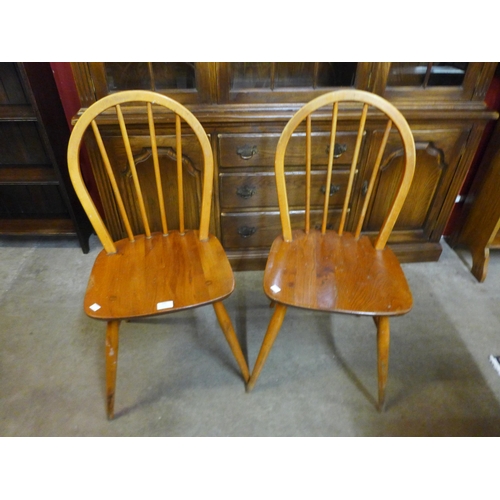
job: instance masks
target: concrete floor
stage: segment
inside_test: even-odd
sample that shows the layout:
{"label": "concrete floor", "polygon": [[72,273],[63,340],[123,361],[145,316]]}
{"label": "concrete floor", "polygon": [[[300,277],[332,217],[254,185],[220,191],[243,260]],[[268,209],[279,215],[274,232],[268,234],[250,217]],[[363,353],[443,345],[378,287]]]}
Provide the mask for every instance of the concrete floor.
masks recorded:
{"label": "concrete floor", "polygon": [[[470,259],[466,252],[458,254],[445,245],[440,262],[403,265],[414,295],[414,309],[407,315],[393,320],[391,352],[386,411],[380,415],[376,410],[376,351],[374,326],[371,319],[289,310],[280,334],[253,393],[247,394],[211,307],[122,325],[114,422],[106,419],[104,398],[104,323],[89,318],[83,313],[82,302],[89,272],[101,244],[92,236],[90,254],[84,256],[74,240],[0,238],[0,436],[500,436],[500,377],[488,361],[489,354],[500,354],[500,252],[493,253],[486,282],[479,285],[469,271]],[[225,302],[251,367],[254,363],[272,310],[262,291],[262,272],[236,272],[236,291]]]}

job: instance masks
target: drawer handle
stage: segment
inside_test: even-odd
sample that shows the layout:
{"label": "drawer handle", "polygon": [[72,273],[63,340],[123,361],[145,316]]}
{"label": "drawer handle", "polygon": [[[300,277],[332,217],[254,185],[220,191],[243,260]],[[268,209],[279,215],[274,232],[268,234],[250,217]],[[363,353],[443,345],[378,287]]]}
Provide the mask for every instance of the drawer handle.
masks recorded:
{"label": "drawer handle", "polygon": [[368,182],[369,181],[365,180],[362,185],[361,191],[363,196],[367,196],[366,195],[368,191]]}
{"label": "drawer handle", "polygon": [[[341,144],[335,143],[334,148],[334,158],[339,158],[347,149],[347,144]],[[326,154],[328,155],[330,150],[330,146],[328,145],[326,149]]]}
{"label": "drawer handle", "polygon": [[244,160],[248,160],[250,159],[258,153],[257,146],[253,146],[245,145],[237,149],[237,154]]}
{"label": "drawer handle", "polygon": [[244,185],[237,188],[236,192],[238,196],[244,199],[248,199],[252,197],[255,193],[256,192],[256,188],[254,186]]}
{"label": "drawer handle", "polygon": [[[340,185],[338,185],[332,184],[330,187],[330,193],[329,195],[330,197],[339,192],[341,188]],[[326,186],[322,186],[321,189],[321,191],[324,195],[326,192]]]}
{"label": "drawer handle", "polygon": [[257,227],[241,226],[243,227],[239,227],[237,231],[240,236],[244,238],[247,238],[253,235],[257,231]]}

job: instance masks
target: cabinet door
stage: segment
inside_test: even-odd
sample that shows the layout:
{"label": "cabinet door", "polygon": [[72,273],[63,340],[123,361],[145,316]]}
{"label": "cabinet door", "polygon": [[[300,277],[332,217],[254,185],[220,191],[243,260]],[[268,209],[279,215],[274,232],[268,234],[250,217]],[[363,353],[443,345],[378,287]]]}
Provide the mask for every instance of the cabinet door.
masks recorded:
{"label": "cabinet door", "polygon": [[[471,126],[457,126],[456,127],[414,128],[413,132],[416,145],[416,170],[409,194],[397,220],[390,242],[397,243],[408,243],[422,241],[431,241],[438,242],[442,231],[434,231],[437,226],[447,219],[448,214],[443,213],[443,206],[450,193],[450,185],[456,173],[463,148],[470,133]],[[364,227],[365,232],[377,232],[391,203],[395,187],[399,183],[403,159],[403,153],[396,141],[390,138]],[[367,154],[369,163],[376,154],[383,130],[373,132]],[[366,191],[367,182],[362,172],[357,189],[362,200]]]}
{"label": "cabinet door", "polygon": [[176,62],[100,62],[98,63],[82,63],[88,65],[88,70],[92,79],[96,98],[99,99],[114,92],[133,89],[152,90],[169,96],[184,104],[215,102],[216,84],[213,74],[214,63]]}
{"label": "cabinet door", "polygon": [[385,97],[389,99],[412,99],[425,100],[429,99],[450,100],[483,100],[496,65],[491,63],[471,62],[394,62],[381,64],[381,69],[386,75]]}
{"label": "cabinet door", "polygon": [[305,102],[321,94],[336,88],[356,87],[358,80],[364,80],[363,76],[368,70],[368,63],[344,62],[337,63],[321,62],[298,62],[292,63],[254,62],[217,63],[217,74],[221,103],[270,103]]}

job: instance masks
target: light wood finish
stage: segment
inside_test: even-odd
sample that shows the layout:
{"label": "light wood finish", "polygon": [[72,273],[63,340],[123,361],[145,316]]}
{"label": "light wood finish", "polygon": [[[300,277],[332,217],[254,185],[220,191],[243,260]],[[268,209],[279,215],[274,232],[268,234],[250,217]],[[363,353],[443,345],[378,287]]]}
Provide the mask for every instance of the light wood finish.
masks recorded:
{"label": "light wood finish", "polygon": [[[234,286],[234,277],[227,257],[218,239],[209,233],[209,226],[213,179],[213,157],[209,139],[199,122],[192,113],[174,100],[150,91],[124,91],[104,98],[89,107],[76,124],[68,145],[68,164],[74,187],[104,248],[97,257],[91,273],[84,301],[85,312],[91,317],[107,321],[106,358],[107,415],[111,420],[114,416],[114,408],[119,326],[121,320],[164,314],[201,306],[212,304],[221,327],[245,381],[249,378],[248,367],[230,319],[221,301],[232,293]],[[84,138],[91,140],[85,133],[91,129],[101,155],[116,204],[128,237],[114,241],[91,198],[83,181],[79,163],[79,152]],[[155,179],[156,187],[152,193],[157,193],[162,232],[151,232],[149,219],[151,210],[146,202],[138,171],[147,168],[135,158],[127,124],[128,108],[132,102],[135,107],[140,103],[146,107],[153,171],[151,178]],[[161,174],[154,116],[160,106],[175,113],[177,169],[174,175],[177,186],[178,214],[173,219],[179,222],[179,227],[172,227],[164,199],[164,184],[170,180]],[[196,228],[185,228],[182,139],[187,129],[196,136],[200,144],[204,162],[200,225]],[[105,115],[108,121],[113,112],[120,130],[129,170],[133,181],[133,193],[140,212],[139,223],[131,222],[124,199],[124,190],[121,177],[115,173],[120,170],[113,166],[99,127],[100,116]],[[138,226],[144,228],[142,233],[132,230]]]}
{"label": "light wood finish", "polygon": [[[315,99],[299,110],[286,126],[278,143],[275,166],[277,188],[283,234],[274,239],[268,259],[264,276],[264,291],[276,307],[247,387],[248,391],[254,386],[281,326],[287,306],[327,312],[372,316],[376,321],[378,336],[378,406],[382,409],[385,398],[389,350],[389,317],[408,313],[412,306],[412,296],[398,259],[386,243],[410,188],[415,167],[416,152],[412,133],[403,115],[392,105],[380,97],[366,92],[347,90],[329,93]],[[316,110],[332,104],[331,145],[335,142],[338,108],[344,101],[361,103],[358,133],[339,223],[335,229],[327,229],[324,220],[320,230],[310,228],[307,219],[304,229],[292,229],[285,172],[285,156],[289,139],[302,121],[307,119],[306,134],[310,138],[312,131],[310,115]],[[361,234],[364,218],[383,159],[388,155],[384,153],[392,129],[396,129],[403,161],[399,183],[378,234],[371,238]],[[373,110],[385,114],[387,121],[378,149],[372,156],[373,165],[361,165],[360,153],[366,125]],[[352,186],[359,171],[367,178],[367,198],[360,212],[361,222],[352,226],[357,230],[353,233],[345,230],[345,221],[351,205]],[[329,187],[334,158],[330,155],[327,171],[326,191],[323,209],[326,215],[329,209]],[[306,138],[307,150],[311,140]],[[310,168],[306,163],[306,176]]]}

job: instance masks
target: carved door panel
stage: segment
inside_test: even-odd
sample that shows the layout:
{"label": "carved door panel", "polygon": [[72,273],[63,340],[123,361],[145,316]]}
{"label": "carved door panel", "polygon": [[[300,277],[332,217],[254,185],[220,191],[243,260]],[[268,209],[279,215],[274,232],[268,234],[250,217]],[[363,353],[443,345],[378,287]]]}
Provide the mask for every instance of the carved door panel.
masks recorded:
{"label": "carved door panel", "polygon": [[[202,169],[203,165],[201,149],[195,136],[183,136],[183,180],[185,228],[190,229],[198,229],[201,200]],[[131,173],[121,136],[111,134],[103,137],[104,142],[124,203],[134,233],[143,233],[144,230]],[[130,142],[142,192],[144,199],[151,232],[161,231],[161,220],[156,191],[157,190],[149,137],[131,136]],[[157,141],[160,169],[162,180],[162,189],[166,206],[168,230],[178,229],[179,221],[177,171],[177,158],[175,148],[175,136],[158,136]],[[126,233],[120,219],[116,205],[112,201],[111,188],[98,153],[91,147],[94,167],[107,222],[114,239],[126,238]]]}
{"label": "carved door panel", "polygon": [[[461,149],[471,129],[458,127],[429,130],[413,130],[416,148],[416,169],[410,192],[400,213],[390,240],[399,242],[407,240],[424,239],[429,240],[434,226],[448,191],[450,181],[459,161]],[[384,158],[364,226],[365,232],[378,231],[392,201],[394,190],[400,179],[402,164],[402,151],[395,137],[389,140]],[[375,131],[367,154],[369,162],[376,153],[382,132]],[[361,174],[358,187],[361,199],[363,199],[367,183]]]}

